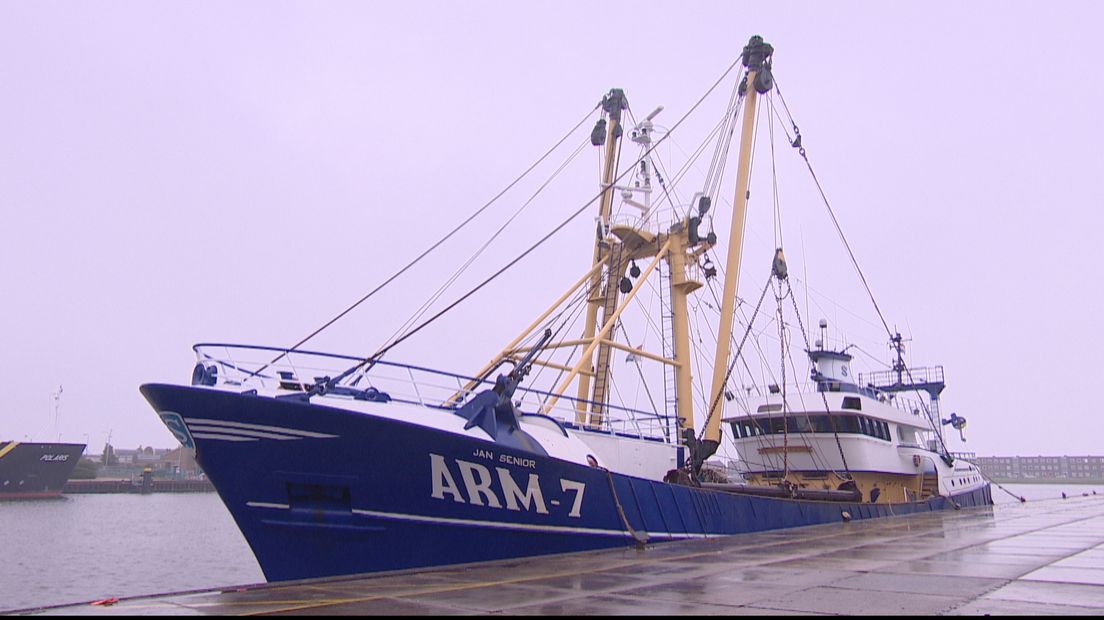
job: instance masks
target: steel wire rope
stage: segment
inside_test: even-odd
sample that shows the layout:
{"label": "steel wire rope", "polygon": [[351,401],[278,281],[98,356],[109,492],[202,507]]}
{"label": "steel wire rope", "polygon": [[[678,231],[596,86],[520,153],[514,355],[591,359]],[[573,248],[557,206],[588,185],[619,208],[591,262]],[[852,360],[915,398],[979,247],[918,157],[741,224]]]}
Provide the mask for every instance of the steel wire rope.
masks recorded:
{"label": "steel wire rope", "polygon": [[[563,319],[559,326],[554,329],[552,338],[546,348],[551,348],[551,344],[562,344],[563,339],[556,340],[556,336],[564,332],[568,325],[568,319],[575,315],[582,306],[581,302],[585,295],[585,291],[581,288],[565,304],[561,311],[544,322],[545,329],[552,329],[551,326]],[[515,350],[529,346],[543,334],[543,329],[534,329],[526,338],[519,342]],[[537,383],[546,366],[537,364],[541,366],[531,380],[533,383]],[[570,310],[571,314],[565,319],[564,315]]]}
{"label": "steel wire rope", "polygon": [[[705,422],[697,439],[699,443],[715,412],[720,397],[725,393],[728,381],[735,366],[735,362],[743,346],[742,342],[719,387],[719,393],[714,397],[713,402],[708,411]],[[751,188],[751,180],[755,162],[755,147],[757,143],[758,131],[758,124],[761,118],[756,110],[756,115],[753,121],[752,142],[749,152],[747,197],[750,198]],[[766,292],[770,285],[770,279],[768,278],[767,286],[764,290],[756,309],[756,315]],[[725,155],[722,160],[727,161],[727,153],[732,139],[725,141]],[[720,182],[720,178],[723,174],[723,167],[716,181],[718,189]],[[733,321],[735,317],[721,317],[721,320]],[[751,329],[750,323],[744,337],[744,342]],[[736,125],[733,124],[733,132]]]}
{"label": "steel wire rope", "polygon": [[[872,304],[888,336],[892,340],[894,336],[893,332],[889,327],[865,276],[845,236],[823,188],[800,141],[795,138],[794,147],[799,149],[799,154],[803,159],[841,240]],[[930,407],[923,399],[919,389],[915,389],[930,425],[942,448],[945,459],[952,458],[944,440],[941,428],[933,417]],[[801,135],[776,81],[775,85],[788,117],[794,128],[795,135]],[[910,384],[915,385],[910,368],[906,365],[904,369],[909,378]]]}
{"label": "steel wire rope", "polygon": [[[582,310],[587,306],[582,303],[578,303],[568,318],[565,318],[560,330],[574,330],[575,326],[582,314]],[[567,353],[565,366],[569,365],[575,354],[578,349],[579,345],[573,345]],[[552,383],[553,388],[558,384],[563,375],[566,371],[562,369],[558,369],[558,373]],[[549,389],[541,401],[542,409],[553,395]],[[585,298],[586,289],[581,287],[580,291]],[[538,371],[538,377],[543,370]],[[570,323],[567,322],[569,317]]]}
{"label": "steel wire rope", "polygon": [[[694,320],[691,324],[691,335],[696,334],[699,347],[700,354],[693,356],[698,369],[698,376],[703,379],[696,383],[696,396],[700,399],[701,409],[704,410],[709,403],[709,399],[705,383],[705,377],[711,377],[714,371],[712,360],[704,353],[705,349],[705,345],[701,323],[706,323],[708,330],[712,335],[712,325],[709,321],[702,318],[699,310],[695,310]],[[708,374],[703,367],[703,362],[708,370]],[[716,340],[715,335],[712,339]]]}
{"label": "steel wire rope", "polygon": [[789,417],[790,410],[787,398],[786,363],[786,350],[785,325],[783,313],[782,279],[777,280],[778,291],[775,295],[778,308],[778,319],[779,349],[781,362],[780,375],[780,393],[782,405],[783,453],[783,484],[787,480],[789,473]]}
{"label": "steel wire rope", "polygon": [[[751,331],[749,322],[749,327],[745,332],[731,362],[728,366],[726,374],[719,387],[718,393],[714,396],[712,404],[708,411],[701,430],[696,440],[700,443],[708,426],[717,410],[717,406],[724,392],[735,366],[736,361],[739,357],[747,338]],[[752,319],[757,315],[767,292],[770,288],[771,281],[773,277],[773,272],[769,278],[757,303]]]}
{"label": "steel wire rope", "polygon": [[[713,329],[712,323],[709,320],[703,321],[706,325],[711,338],[714,349],[714,351],[718,343],[718,335]],[[744,407],[744,410],[750,412],[749,406],[747,402],[747,395],[741,394],[743,385],[740,390],[736,390],[734,393],[739,395],[740,404]],[[719,309],[705,301],[699,301],[698,308],[703,305],[714,312],[719,320],[720,314]],[[747,364],[746,358],[741,355],[741,360],[750,377],[752,374],[750,368]],[[711,282],[708,287],[715,301],[718,299],[717,294]],[[737,309],[742,310],[743,300],[737,299]],[[710,376],[714,367],[709,362]],[[758,348],[758,343],[753,340],[756,344],[756,348]],[[734,335],[731,342],[735,342]],[[702,348],[706,344],[702,341]],[[742,327],[745,324],[738,322]]]}
{"label": "steel wire rope", "polygon": [[775,116],[773,102],[773,93],[768,93],[767,97],[769,105],[767,108],[768,112],[768,124],[771,158],[771,165],[773,188],[775,248],[781,248],[783,247],[780,197],[779,192],[775,148],[774,122]]}
{"label": "steel wire rope", "polygon": [[[553,332],[553,338],[550,343],[562,344],[563,339],[554,340],[555,336],[572,328],[582,310],[586,306],[582,302],[587,293],[584,287],[580,287],[571,298],[565,302],[559,312],[547,319],[542,325],[548,330],[562,318],[564,319]],[[538,329],[533,329],[528,336],[520,341],[514,350],[528,346],[542,336],[544,330]],[[547,366],[538,364],[539,368],[531,379],[531,383],[537,383]],[[570,311],[569,315],[565,319],[564,316]],[[577,345],[570,350],[575,351]],[[504,362],[510,358],[503,358]]]}
{"label": "steel wire rope", "polygon": [[[555,330],[554,335],[570,333],[586,305],[583,301],[586,297],[586,290],[581,287],[579,291],[576,295],[576,299],[571,300],[570,305],[571,312],[564,318],[559,327]],[[548,366],[541,366],[531,381],[537,383]],[[568,363],[579,345],[574,345],[569,351],[567,355]],[[550,324],[556,321],[566,313],[567,308],[555,317],[555,320],[545,324]],[[565,341],[562,337],[556,344],[561,344]],[[553,352],[549,357],[553,359],[555,355]],[[542,403],[542,405],[547,401],[548,395]],[[557,347],[558,350],[563,347]]]}
{"label": "steel wire rope", "polygon": [[589,119],[594,112],[600,108],[600,103],[592,109],[558,141],[523,172],[492,198],[444,236],[383,282],[350,306],[257,370],[252,372],[250,376],[255,376],[304,344],[329,327],[376,294],[418,263],[456,234],[497,201],[554,152]]}
{"label": "steel wire rope", "polygon": [[[793,290],[788,279],[778,281],[779,292],[776,298],[778,305],[779,348],[782,356],[781,365],[781,387],[783,410],[784,448],[784,476],[789,474],[788,447],[791,408],[787,397],[786,360],[789,359],[795,380],[798,375],[793,360],[791,347],[787,344],[786,325],[782,303],[786,296],[793,296]],[[766,94],[767,104],[767,120],[770,149],[775,247],[781,250],[783,246],[783,236],[782,213],[776,159],[774,125],[777,117],[773,100],[773,92]],[[804,446],[809,449],[812,462],[823,469],[828,469],[817,464],[820,460],[815,449],[802,436],[801,440]],[[807,419],[808,413],[802,393],[799,387],[798,398]],[[786,287],[785,293],[781,292],[784,282]]]}
{"label": "steel wire rope", "polygon": [[[682,178],[695,163],[715,136],[719,134],[723,135],[723,130],[730,121],[734,123],[741,110],[738,103],[744,99],[740,96],[735,106],[734,112],[731,99],[723,117],[702,141],[680,170],[673,177],[667,173],[662,161],[654,162],[657,178],[664,192],[664,197],[656,204],[652,206],[651,211],[655,211],[662,207],[664,198],[673,212],[678,209],[670,193],[674,190]],[[664,179],[665,174],[670,184],[669,190]],[[715,148],[713,158],[717,160],[717,150]],[[672,140],[671,143],[677,145],[676,141]],[[731,140],[731,133],[728,139]],[[735,83],[739,84],[739,80]]]}
{"label": "steel wire rope", "polygon": [[841,310],[855,319],[875,328],[881,326],[876,322],[872,321],[860,315],[846,306],[841,304],[822,291],[810,286],[806,280],[794,275],[793,278],[804,286],[810,289],[813,294],[806,297],[815,305],[822,316],[833,314],[817,301],[817,295],[825,302],[831,304],[836,315]]}
{"label": "steel wire rope", "polygon": [[[826,458],[822,460],[818,451],[814,448],[803,438],[803,443],[810,451],[811,459],[815,465],[823,471],[831,471],[839,477],[844,478],[833,468],[829,468]],[[795,363],[793,359],[792,348],[787,346],[784,350],[787,357],[790,363],[791,370],[795,379],[798,375]],[[804,399],[804,392],[798,391],[797,396],[806,417],[808,419],[809,408]],[[796,315],[796,298],[793,293],[792,285],[787,282],[787,289],[786,296],[790,297],[794,304]],[[798,319],[800,322],[800,315]]]}
{"label": "steel wire rope", "polygon": [[550,183],[554,181],[565,168],[570,165],[590,140],[584,140],[579,146],[525,202],[472,254],[434,294],[430,296],[414,314],[387,339],[391,340],[396,338],[406,329],[422,317],[429,309],[468,268],[533,202]]}
{"label": "steel wire rope", "polygon": [[746,82],[747,72],[745,71],[741,80],[736,82],[730,95],[729,102],[724,118],[724,123],[718,135],[718,141],[712,157],[708,171],[705,176],[706,186],[702,189],[708,189],[708,184],[719,166],[723,168],[727,153],[727,149],[722,152],[722,139],[726,145],[730,143],[732,134],[730,129],[728,139],[723,138],[726,129],[735,127],[736,121],[744,95],[740,93],[740,84]]}
{"label": "steel wire rope", "polygon": [[[675,140],[670,141],[686,156],[687,161],[683,165],[673,176],[668,175],[668,180],[673,191],[690,169],[694,168],[701,172],[701,170],[695,165],[698,159],[717,133],[721,131],[726,125],[725,122],[727,118],[728,111],[726,109],[726,117],[717,123],[711,131],[696,148],[692,154],[688,154]],[[672,211],[675,207],[673,202],[669,201]],[[703,172],[703,178],[707,178]]]}
{"label": "steel wire rope", "polygon": [[[764,336],[769,339],[773,337],[767,333],[769,324],[756,334],[756,336],[752,341],[758,355],[761,366],[772,381],[777,381],[772,369],[760,344],[758,338]],[[739,299],[736,310],[742,314],[736,317],[737,320],[743,318],[743,323],[748,329],[752,329],[751,321],[747,318],[745,310],[746,302]],[[719,317],[720,299],[715,289],[711,286],[710,291],[717,306],[717,312]],[[745,369],[748,373],[749,377],[754,378],[754,374],[747,363],[746,359],[743,359]],[[761,394],[758,384],[753,382],[752,386]],[[719,339],[714,332],[713,337],[715,342]],[[733,334],[731,342],[735,342],[735,337]]]}
{"label": "steel wire rope", "polygon": [[[640,379],[641,384],[644,388],[646,394],[653,411],[658,421],[661,417],[645,378],[638,361],[633,363],[636,368]],[[623,323],[619,318],[618,324],[627,342],[631,343],[632,342]]]}
{"label": "steel wire rope", "polygon": [[[536,242],[487,278],[466,293],[401,337],[382,347],[335,378],[320,383],[335,384],[367,364],[371,364],[391,349],[408,339],[469,298],[522,260],[558,233],[602,197],[608,188],[604,188]],[[662,137],[628,168],[613,180],[614,185],[636,167],[635,166],[663,143],[705,100],[738,64],[742,58],[737,58],[675,124],[671,128],[666,135]]]}
{"label": "steel wire rope", "polygon": [[[767,362],[765,354],[761,346],[759,345],[758,338],[754,338],[752,341],[758,353],[761,365],[771,381],[777,384],[779,379],[774,375],[771,364]],[[713,297],[715,303],[719,306],[720,302],[716,289],[711,282],[708,287]],[[760,448],[767,447],[763,438],[764,434],[754,435],[756,442]],[[750,376],[754,374],[751,370],[747,363],[746,356],[737,356],[743,363],[746,370]],[[753,321],[749,320],[744,316],[744,322],[747,326],[748,330],[754,331]],[[717,340],[717,334],[713,332],[710,324],[710,331],[713,337],[715,343]],[[738,305],[738,310],[743,311],[744,302],[741,301]],[[767,327],[759,334],[760,335],[765,335]],[[758,386],[753,383],[753,387],[758,392]],[[730,387],[727,378],[725,383],[726,387]],[[731,342],[735,343],[735,337],[733,334]],[[755,422],[756,426],[760,426],[758,422]],[[772,464],[772,468],[777,466]]]}
{"label": "steel wire rope", "polygon": [[[664,332],[656,323],[650,312],[640,313],[643,318],[646,335],[644,341],[646,341],[647,333],[653,335],[663,343],[666,339]],[[660,291],[651,279],[644,281],[652,294],[652,300],[659,298],[662,311],[667,311],[669,304],[665,305]],[[657,409],[654,404],[654,398],[651,394],[646,382],[644,382],[645,389],[648,393],[649,399],[653,401],[653,410]],[[660,372],[667,373],[667,369],[663,368]],[[623,330],[624,335],[628,338],[628,334]],[[663,432],[667,433],[668,429],[665,427]],[[665,405],[665,416],[667,410]],[[638,370],[642,373],[638,365]]]}
{"label": "steel wire rope", "polygon": [[[832,415],[831,409],[826,396],[825,392],[820,392],[825,408],[826,413],[832,425],[833,433],[842,462],[845,471],[850,478],[853,479],[839,436],[838,427]],[[805,345],[807,350],[810,350],[808,336],[797,305],[796,298],[791,297],[794,307],[795,312]]]}
{"label": "steel wire rope", "polygon": [[[783,454],[785,461],[784,470],[788,476],[789,468],[789,453],[788,449],[789,435],[789,419],[796,419],[793,409],[789,404],[786,379],[786,360],[789,360],[790,370],[794,372],[795,381],[797,376],[797,369],[794,363],[793,351],[787,343],[787,324],[783,310],[783,301],[788,297],[793,297],[793,289],[786,280],[779,280],[775,299],[778,303],[778,350],[782,357],[781,381],[776,377],[771,376],[780,385],[779,390],[782,398],[783,428],[784,439]],[[813,446],[809,445],[808,439],[798,432],[798,438],[804,447],[808,449],[810,458],[814,465],[822,470],[827,470]],[[805,404],[805,398],[803,393],[798,391],[797,396],[798,402],[802,403],[802,411],[808,418],[808,409]],[[782,293],[783,284],[787,289]]]}
{"label": "steel wire rope", "polygon": [[[765,439],[770,433],[766,432],[759,420],[751,417],[750,405],[745,401],[744,405],[749,417],[757,430],[762,431],[752,435],[758,448],[766,457],[770,468],[776,470],[778,467],[769,451],[763,452],[762,449],[769,447]],[[751,339],[754,346],[758,353],[761,364],[761,368],[765,369],[771,380],[777,382],[776,378],[756,337]],[[737,359],[742,361],[750,377],[753,374],[743,354],[734,357],[733,362]],[[747,320],[745,315],[746,328],[749,334],[754,331],[753,321]],[[710,289],[715,301],[719,305],[718,297],[715,289],[711,285]],[[724,383],[725,387],[729,387],[730,372]],[[717,334],[711,331],[714,341],[718,341]],[[742,312],[742,301],[737,308]],[[735,334],[730,339],[735,344]],[[721,316],[718,309],[717,314]]]}

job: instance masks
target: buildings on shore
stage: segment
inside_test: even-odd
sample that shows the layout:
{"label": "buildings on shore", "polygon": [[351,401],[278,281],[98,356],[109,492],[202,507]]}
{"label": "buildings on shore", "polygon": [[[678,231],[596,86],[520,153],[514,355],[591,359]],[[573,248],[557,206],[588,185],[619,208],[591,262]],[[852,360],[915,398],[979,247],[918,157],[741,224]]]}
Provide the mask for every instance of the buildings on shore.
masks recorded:
{"label": "buildings on shore", "polygon": [[162,449],[140,446],[136,449],[117,449],[108,442],[100,455],[88,454],[84,457],[96,464],[96,478],[128,478],[141,473],[148,467],[156,477],[189,480],[205,478],[192,453],[180,447],[173,449]]}
{"label": "buildings on shore", "polygon": [[1104,456],[1081,456],[1001,456],[977,457],[972,460],[988,477],[1000,480],[1056,480],[1073,482],[1080,481],[1095,481],[1104,480]]}

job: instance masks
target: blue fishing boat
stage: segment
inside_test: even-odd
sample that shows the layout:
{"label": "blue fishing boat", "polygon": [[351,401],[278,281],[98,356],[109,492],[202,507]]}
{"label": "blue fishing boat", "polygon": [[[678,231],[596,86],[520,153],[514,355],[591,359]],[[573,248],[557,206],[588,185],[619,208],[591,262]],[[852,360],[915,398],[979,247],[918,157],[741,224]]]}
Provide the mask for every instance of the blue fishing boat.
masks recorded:
{"label": "blue fishing boat", "polygon": [[[773,48],[754,36],[728,71],[736,77],[714,133],[716,154],[701,189],[682,199],[656,150],[683,122],[664,129],[654,123],[662,108],[636,120],[624,91],[612,89],[595,109],[596,125],[580,137],[602,153],[601,186],[561,225],[471,291],[369,355],[345,355],[308,350],[304,340],[288,348],[205,342],[194,347],[198,359],[189,385],[146,384],[140,390],[183,447],[192,449],[271,581],[373,572],[637,545],[991,504],[989,484],[974,466],[948,449],[943,426],[963,431],[965,418],[942,419],[943,367],[909,368],[900,334],[887,334],[898,354],[891,369],[857,375],[848,346],[830,346],[826,321],[813,342],[791,291],[789,270],[782,247],[774,253],[758,303],[738,308],[737,291],[759,103],[784,106],[773,80]],[[491,283],[580,214],[597,211],[597,235],[587,243],[588,261],[576,282],[476,372],[459,374],[392,360],[393,348]],[[783,334],[778,343],[795,342],[808,360],[809,375],[782,372],[767,386],[752,385],[737,365],[770,292]],[[712,225],[731,141],[740,135],[729,231],[723,242]],[[706,347],[689,308],[703,298],[715,315],[715,346]],[[735,473],[715,466],[724,428],[740,458]],[[793,153],[806,154],[793,119],[783,133]],[[640,154],[630,162],[619,161],[626,133]],[[633,398],[615,376],[634,378]]]}

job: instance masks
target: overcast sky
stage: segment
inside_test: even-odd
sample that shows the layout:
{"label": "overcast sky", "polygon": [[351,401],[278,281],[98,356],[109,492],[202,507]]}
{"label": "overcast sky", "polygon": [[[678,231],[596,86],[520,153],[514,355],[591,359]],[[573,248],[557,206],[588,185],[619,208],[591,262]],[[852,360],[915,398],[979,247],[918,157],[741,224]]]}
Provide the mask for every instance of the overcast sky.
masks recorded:
{"label": "overcast sky", "polygon": [[[288,346],[363,295],[501,189],[584,116],[610,87],[624,87],[637,118],[664,104],[658,123],[674,124],[738,55],[751,34],[762,34],[776,49],[774,69],[814,165],[889,323],[910,337],[913,365],[944,364],[947,374],[946,408],[969,418],[967,449],[984,454],[1100,454],[1104,423],[1094,408],[1104,262],[1098,257],[1104,206],[1102,10],[1096,2],[845,3],[637,2],[0,2],[0,273],[4,294],[0,309],[0,439],[54,439],[54,393],[61,384],[60,435],[100,451],[109,431],[116,446],[175,444],[137,390],[143,381],[188,382],[194,360],[190,345],[206,340]],[[589,215],[529,259],[516,275],[396,351],[396,359],[472,373],[589,266],[594,221]],[[817,309],[875,356],[888,360],[885,338],[807,178],[783,176],[782,211],[792,268],[827,299]],[[311,348],[370,354],[482,239],[528,196],[518,192],[464,244],[442,247],[443,253],[311,343]],[[524,226],[475,266],[485,276],[594,195],[596,156],[588,151],[585,166],[530,212]],[[763,180],[755,178],[741,295],[760,287],[772,254],[772,207]],[[700,119],[688,121],[664,153],[675,163],[699,144],[723,107],[727,86]]]}

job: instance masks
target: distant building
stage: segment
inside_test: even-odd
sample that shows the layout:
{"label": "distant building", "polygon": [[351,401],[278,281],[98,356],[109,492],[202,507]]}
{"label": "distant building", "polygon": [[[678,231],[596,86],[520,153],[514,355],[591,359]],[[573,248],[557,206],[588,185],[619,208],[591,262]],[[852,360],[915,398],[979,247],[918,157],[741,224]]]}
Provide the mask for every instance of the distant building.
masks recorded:
{"label": "distant building", "polygon": [[995,456],[991,457],[978,457],[974,462],[988,477],[1002,479],[1049,480],[1104,479],[1104,456]]}
{"label": "distant building", "polygon": [[157,469],[176,476],[186,478],[197,478],[203,476],[203,472],[195,460],[193,452],[179,447],[161,454]]}
{"label": "distant building", "polygon": [[1076,479],[1085,478],[1095,478],[1099,479],[1104,478],[1104,456],[1072,456],[1067,458],[1068,477]]}
{"label": "distant building", "polygon": [[147,447],[140,446],[136,449],[119,449],[107,444],[101,457],[94,460],[99,464],[98,477],[105,478],[132,478],[140,475],[148,467],[156,477],[184,479],[196,479],[205,477],[192,452],[181,448],[171,449]]}

